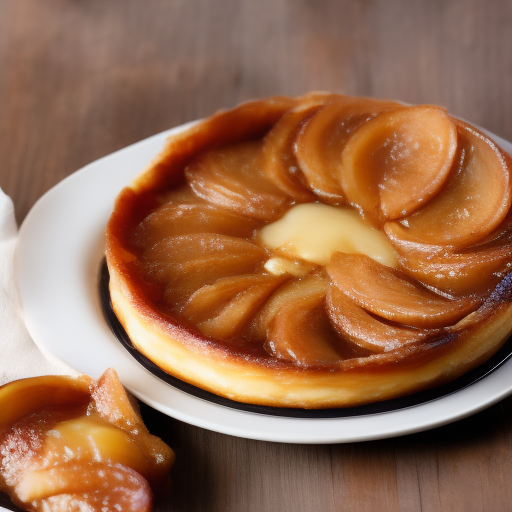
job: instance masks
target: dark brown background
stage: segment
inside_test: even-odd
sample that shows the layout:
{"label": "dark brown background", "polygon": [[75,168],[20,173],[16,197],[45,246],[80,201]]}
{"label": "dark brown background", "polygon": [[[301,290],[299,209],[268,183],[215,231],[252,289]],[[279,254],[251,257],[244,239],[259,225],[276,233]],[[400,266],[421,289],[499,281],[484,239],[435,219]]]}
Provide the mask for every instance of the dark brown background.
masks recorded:
{"label": "dark brown background", "polygon": [[[314,89],[397,99],[413,103],[435,103],[512,141],[512,5],[511,1],[309,0],[0,0],[0,185],[13,199],[20,222],[37,199],[60,180],[89,162],[160,131],[254,97],[280,94],[295,95]],[[390,440],[344,445],[309,446],[250,441],[205,431],[148,411],[150,424],[177,450],[177,462],[173,470],[173,484],[165,502],[156,507],[163,511],[353,511],[512,511],[512,398],[468,419],[428,432]]]}

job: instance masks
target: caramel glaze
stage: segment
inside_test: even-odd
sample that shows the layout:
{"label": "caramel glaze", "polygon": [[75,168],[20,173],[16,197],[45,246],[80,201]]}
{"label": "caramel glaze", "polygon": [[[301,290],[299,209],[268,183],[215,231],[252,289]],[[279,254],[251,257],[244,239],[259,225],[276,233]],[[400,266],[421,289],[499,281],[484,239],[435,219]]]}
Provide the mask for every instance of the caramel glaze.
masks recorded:
{"label": "caramel glaze", "polygon": [[[508,272],[510,258],[488,277],[495,289],[483,288],[464,296],[474,304],[471,313],[454,324],[428,331],[421,342],[402,346],[388,352],[377,353],[352,345],[342,360],[335,363],[301,365],[289,360],[276,357],[267,350],[261,334],[247,326],[236,336],[225,339],[206,336],[200,329],[180,315],[180,308],[173,307],[164,298],[164,286],[141,266],[144,248],[134,235],[138,227],[148,216],[169,199],[170,191],[177,196],[190,194],[185,176],[187,166],[207,150],[249,140],[261,140],[285,113],[298,105],[333,101],[333,96],[319,93],[297,99],[279,98],[248,103],[229,111],[219,113],[170,139],[163,152],[140,177],[120,193],[106,231],[106,247],[107,261],[112,279],[111,288],[125,297],[116,308],[117,295],[113,295],[114,309],[131,337],[136,338],[127,327],[129,317],[135,315],[156,336],[177,342],[197,358],[229,362],[229,366],[250,373],[261,369],[264,378],[282,379],[292,375],[296,378],[336,379],[336,375],[353,375],[356,381],[370,376],[378,381],[401,372],[413,376],[415,369],[426,368],[436,360],[446,368],[436,367],[431,376],[420,378],[381,396],[377,393],[368,397],[319,401],[276,399],[239,396],[215,387],[215,383],[197,382],[183,371],[163,366],[165,370],[189,382],[219,394],[254,403],[308,408],[359,404],[387,398],[446,383],[489,358],[504,342],[512,329],[511,314],[512,279]],[[394,240],[399,257],[412,248],[428,259],[444,250],[456,255],[456,249],[419,244],[408,240]],[[481,237],[481,243],[508,245],[510,237],[510,214],[490,228],[487,235]],[[494,337],[492,342],[465,355],[466,345],[479,346],[474,337],[484,335]],[[308,195],[298,193],[298,199],[285,194],[285,209],[274,213],[274,221],[290,207]],[[511,168],[511,158],[500,150],[495,149],[504,167]],[[337,204],[344,203],[345,207],[355,208],[365,217],[365,212],[355,202],[337,199]],[[503,201],[510,203],[510,182],[507,174]],[[294,170],[301,188],[306,181],[300,170]],[[400,270],[414,279],[415,273],[405,265]],[[315,268],[314,272],[329,280],[324,268]],[[310,120],[319,109],[315,107],[303,119]],[[404,107],[387,102],[384,109],[399,108]],[[246,236],[245,240],[258,244],[255,236]],[[132,339],[143,353],[145,344]],[[453,176],[457,171],[455,166],[448,176]],[[397,223],[395,219],[389,219],[393,225]],[[480,138],[484,136],[472,129]],[[379,229],[384,230],[385,222]]]}

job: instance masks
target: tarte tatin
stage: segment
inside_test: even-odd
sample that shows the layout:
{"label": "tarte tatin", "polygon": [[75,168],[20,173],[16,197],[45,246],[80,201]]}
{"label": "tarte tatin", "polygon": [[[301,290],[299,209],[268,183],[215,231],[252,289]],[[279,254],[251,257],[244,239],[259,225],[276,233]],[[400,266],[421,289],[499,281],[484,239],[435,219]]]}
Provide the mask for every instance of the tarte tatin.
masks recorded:
{"label": "tarte tatin", "polygon": [[327,408],[355,406],[393,398],[447,383],[484,362],[500,348],[512,331],[511,278],[511,157],[479,130],[449,115],[445,109],[432,105],[406,106],[402,103],[313,92],[299,98],[276,97],[244,103],[233,109],[220,112],[170,137],[160,155],[119,195],[106,230],[106,255],[110,276],[110,292],[114,310],[136,348],[170,375],[221,396],[247,403],[296,408]]}

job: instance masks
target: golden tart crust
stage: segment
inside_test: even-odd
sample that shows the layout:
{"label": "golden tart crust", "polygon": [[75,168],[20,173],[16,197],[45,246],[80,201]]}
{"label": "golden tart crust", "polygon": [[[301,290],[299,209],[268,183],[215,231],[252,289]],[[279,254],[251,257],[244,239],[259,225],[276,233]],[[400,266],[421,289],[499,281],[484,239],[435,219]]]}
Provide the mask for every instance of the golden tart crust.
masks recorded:
{"label": "golden tart crust", "polygon": [[[313,92],[300,98],[277,97],[248,103],[218,113],[169,138],[164,150],[118,197],[106,230],[106,252],[113,309],[137,349],[169,374],[214,393],[238,401],[271,406],[312,408],[349,407],[389,399],[449,382],[485,361],[500,348],[512,331],[511,277],[508,273],[511,259],[511,158],[482,133],[433,106],[405,106],[399,103]],[[392,248],[396,265],[352,249],[351,239],[322,263],[294,249],[293,240],[271,249],[261,231],[301,204],[319,203],[357,215]]]}

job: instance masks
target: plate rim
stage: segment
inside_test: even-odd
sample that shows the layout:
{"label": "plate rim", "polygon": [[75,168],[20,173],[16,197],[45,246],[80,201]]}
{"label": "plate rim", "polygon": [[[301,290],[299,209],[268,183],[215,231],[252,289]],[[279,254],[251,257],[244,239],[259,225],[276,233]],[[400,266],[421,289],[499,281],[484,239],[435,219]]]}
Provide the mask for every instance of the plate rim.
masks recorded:
{"label": "plate rim", "polygon": [[[492,373],[468,387],[434,401],[399,410],[352,417],[334,418],[301,418],[279,417],[232,409],[194,397],[161,381],[125,352],[104,321],[96,290],[100,261],[103,254],[103,230],[117,195],[149,162],[162,148],[167,137],[187,129],[197,120],[162,132],[105,156],[72,173],[45,193],[32,207],[20,227],[15,257],[15,273],[28,331],[39,348],[79,371],[98,377],[108,366],[115,366],[122,382],[137,397],[152,407],[174,418],[199,427],[230,435],[266,441],[315,444],[365,441],[399,436],[433,428],[464,418],[494,404],[512,392],[512,380],[508,376],[512,367],[512,359],[506,362]],[[507,152],[512,153],[512,144],[483,129]],[[100,349],[99,360],[92,361],[84,342],[93,343],[93,348]],[[62,315],[66,310],[79,325],[78,332]],[[31,256],[35,250],[42,261],[41,269]],[[85,234],[85,238],[78,237],[76,222]],[[74,334],[74,350],[66,340]],[[88,341],[87,335],[100,337]],[[57,293],[48,292],[56,287]],[[63,208],[71,208],[71,214]],[[76,258],[66,258],[70,254]]]}

